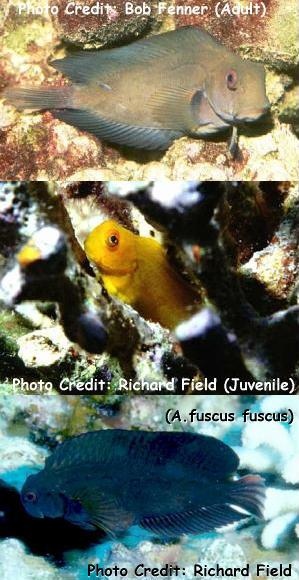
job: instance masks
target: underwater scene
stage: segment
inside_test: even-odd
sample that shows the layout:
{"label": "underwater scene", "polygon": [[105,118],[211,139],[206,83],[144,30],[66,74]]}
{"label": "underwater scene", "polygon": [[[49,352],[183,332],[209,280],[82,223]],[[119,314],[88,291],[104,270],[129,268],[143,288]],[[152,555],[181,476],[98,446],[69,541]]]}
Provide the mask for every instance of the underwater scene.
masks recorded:
{"label": "underwater scene", "polygon": [[[201,577],[228,578],[298,578],[299,472],[298,397],[289,395],[247,396],[210,395],[102,396],[62,396],[58,394],[25,395],[2,393],[0,399],[0,569],[2,579],[84,579],[89,577],[164,578],[188,579]],[[170,409],[182,418],[168,427],[165,419]]]}
{"label": "underwater scene", "polygon": [[89,578],[190,580],[199,578],[264,580],[299,579],[299,257],[298,6],[296,0],[165,0],[0,0],[0,580],[84,580]]}
{"label": "underwater scene", "polygon": [[116,0],[112,3],[60,0],[0,0],[0,178],[42,181],[63,180],[77,181],[114,180],[253,180],[288,181],[298,179],[299,154],[298,145],[298,101],[297,86],[298,56],[297,38],[298,20],[296,0],[269,0],[262,2],[212,1],[199,4],[197,0],[164,2]]}
{"label": "underwater scene", "polygon": [[189,393],[206,388],[219,393],[236,392],[247,382],[266,381],[269,390],[279,389],[284,381],[288,382],[287,393],[296,391],[299,383],[298,348],[299,311],[298,302],[298,185],[289,182],[213,183],[194,182],[45,182],[39,183],[17,182],[0,184],[0,242],[1,264],[0,291],[0,377],[7,392],[15,388],[23,392],[28,382],[36,381],[36,390],[45,391],[47,382],[62,392],[78,391],[77,383],[88,384],[91,391],[136,392]]}
{"label": "underwater scene", "polygon": [[298,237],[299,196],[297,182],[106,181],[0,182],[0,572],[3,580],[113,578],[251,578],[299,578],[298,544],[299,530],[299,370]]}

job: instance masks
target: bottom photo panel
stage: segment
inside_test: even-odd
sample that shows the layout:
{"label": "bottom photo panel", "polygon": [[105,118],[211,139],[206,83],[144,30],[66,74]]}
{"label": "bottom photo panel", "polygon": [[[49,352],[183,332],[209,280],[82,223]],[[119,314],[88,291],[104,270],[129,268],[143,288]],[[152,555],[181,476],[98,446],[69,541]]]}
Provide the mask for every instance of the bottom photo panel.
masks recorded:
{"label": "bottom photo panel", "polygon": [[56,392],[33,395],[5,393],[0,394],[0,570],[2,579],[79,580],[87,578],[177,578],[182,580],[196,578],[298,578],[299,492],[299,398],[291,395],[240,396],[236,395],[158,395],[154,396],[106,395],[64,396]]}

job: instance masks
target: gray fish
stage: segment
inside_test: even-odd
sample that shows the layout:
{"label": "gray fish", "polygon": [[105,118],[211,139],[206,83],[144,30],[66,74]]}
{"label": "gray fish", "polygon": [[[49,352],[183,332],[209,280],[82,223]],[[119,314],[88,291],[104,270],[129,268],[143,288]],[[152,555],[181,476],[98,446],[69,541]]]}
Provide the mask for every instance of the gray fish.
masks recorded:
{"label": "gray fish", "polygon": [[27,478],[21,493],[22,502],[29,515],[36,517],[62,518],[82,528],[93,530],[99,528],[112,535],[124,532],[132,525],[138,525],[160,536],[177,536],[183,533],[198,533],[210,531],[230,523],[239,521],[251,514],[261,518],[265,491],[263,481],[258,475],[249,475],[233,481],[230,477],[238,467],[238,457],[228,446],[212,437],[187,433],[179,433],[114,430],[87,433],[71,439],[58,446],[52,455],[47,459],[43,470]]}
{"label": "gray fish", "polygon": [[56,118],[109,142],[145,149],[166,149],[177,138],[187,135],[197,137],[209,136],[229,127],[257,120],[268,111],[269,105],[265,90],[265,71],[262,65],[243,60],[220,43],[204,30],[194,27],[185,27],[140,41],[124,47],[101,51],[87,51],[52,62],[52,66],[70,78],[74,84],[63,87],[37,88],[9,88],[4,91],[4,96],[19,109],[51,110]]}

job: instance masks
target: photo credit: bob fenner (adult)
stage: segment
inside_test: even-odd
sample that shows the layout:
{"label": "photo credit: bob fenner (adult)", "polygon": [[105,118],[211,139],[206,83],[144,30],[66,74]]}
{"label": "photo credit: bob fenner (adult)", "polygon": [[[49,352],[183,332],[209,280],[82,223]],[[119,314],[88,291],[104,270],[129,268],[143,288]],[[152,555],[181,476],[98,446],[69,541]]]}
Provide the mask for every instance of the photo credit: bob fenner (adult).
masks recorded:
{"label": "photo credit: bob fenner (adult)", "polygon": [[[154,13],[159,16],[163,15],[176,16],[205,16],[209,14],[213,11],[219,18],[225,15],[240,17],[239,16],[253,15],[265,17],[267,9],[264,2],[246,2],[248,3],[218,2],[213,8],[207,4],[201,4],[191,5],[184,3],[175,5],[169,2],[158,2],[154,9],[148,2],[135,3],[128,1],[123,3],[123,11],[126,16],[149,16]],[[74,15],[87,16],[92,15],[113,17],[117,12],[118,8],[113,3],[101,2],[97,1],[92,4],[87,4],[70,0],[62,9],[58,3],[44,3],[36,4],[29,0],[25,2],[17,2],[17,8],[18,14],[43,15],[58,15],[61,11],[66,15]]]}

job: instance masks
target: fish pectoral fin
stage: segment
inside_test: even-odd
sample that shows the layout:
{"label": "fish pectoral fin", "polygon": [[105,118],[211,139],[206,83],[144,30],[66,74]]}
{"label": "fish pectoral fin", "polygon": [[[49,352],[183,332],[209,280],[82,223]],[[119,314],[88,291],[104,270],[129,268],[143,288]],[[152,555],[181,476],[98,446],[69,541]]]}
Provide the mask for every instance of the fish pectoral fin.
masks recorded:
{"label": "fish pectoral fin", "polygon": [[133,516],[121,509],[105,510],[99,508],[94,510],[93,511],[91,521],[92,524],[106,532],[109,536],[115,537],[116,535],[126,531],[133,523]]}
{"label": "fish pectoral fin", "polygon": [[77,494],[77,498],[88,515],[89,523],[96,527],[101,529],[111,536],[124,531],[132,525],[133,521],[133,515],[126,511],[118,504],[117,499],[112,496],[93,488],[82,490]]}
{"label": "fish pectoral fin", "polygon": [[147,107],[152,119],[158,123],[169,129],[178,130],[182,131],[183,133],[195,131],[197,125],[197,121],[193,111],[192,104],[195,95],[200,92],[196,89],[185,88],[178,86],[180,87],[165,87],[161,90],[157,91],[149,100]]}
{"label": "fish pectoral fin", "polygon": [[90,110],[61,110],[53,112],[54,116],[59,119],[82,130],[93,134],[100,139],[109,142],[132,147],[150,150],[162,150],[167,149],[174,140],[182,135],[179,131],[158,129],[153,127],[133,126],[103,118]]}
{"label": "fish pectoral fin", "polygon": [[149,101],[148,108],[152,119],[157,122],[170,129],[176,129],[188,134],[197,135],[213,134],[230,126],[216,114],[203,90],[195,88],[174,87],[164,88],[164,89],[153,95]]}
{"label": "fish pectoral fin", "polygon": [[146,516],[139,522],[142,527],[158,535],[172,536],[176,536],[184,534],[194,534],[212,531],[216,529],[239,521],[249,516],[239,512],[227,504],[219,504],[200,508],[179,513],[174,513],[155,516]]}

